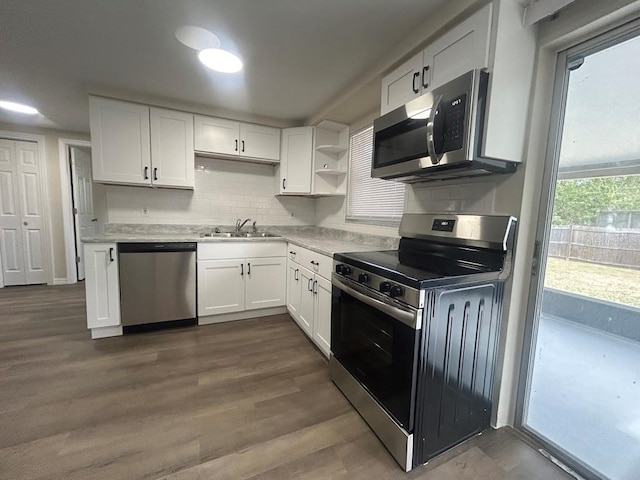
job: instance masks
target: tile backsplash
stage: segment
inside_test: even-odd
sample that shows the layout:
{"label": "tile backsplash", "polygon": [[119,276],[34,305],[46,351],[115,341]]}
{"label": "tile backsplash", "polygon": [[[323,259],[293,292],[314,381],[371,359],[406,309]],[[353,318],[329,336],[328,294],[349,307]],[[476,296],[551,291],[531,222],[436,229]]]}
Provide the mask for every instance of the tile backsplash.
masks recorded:
{"label": "tile backsplash", "polygon": [[[274,175],[274,166],[216,159],[196,158],[195,190],[158,189],[120,186],[105,186],[108,223],[233,225],[237,218],[249,218],[263,225],[313,225],[315,221],[315,200],[307,198],[274,196],[278,193],[276,179]],[[146,215],[142,213],[147,208]]]}

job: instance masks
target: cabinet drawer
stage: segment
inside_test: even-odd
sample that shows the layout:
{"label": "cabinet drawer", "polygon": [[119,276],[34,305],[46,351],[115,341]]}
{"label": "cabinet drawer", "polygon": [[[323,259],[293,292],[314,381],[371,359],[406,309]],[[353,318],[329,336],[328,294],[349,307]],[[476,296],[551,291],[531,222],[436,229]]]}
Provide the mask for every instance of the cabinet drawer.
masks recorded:
{"label": "cabinet drawer", "polygon": [[211,260],[231,258],[272,257],[284,257],[288,254],[286,249],[287,245],[285,242],[211,242],[209,243],[198,243],[198,260]]}
{"label": "cabinet drawer", "polygon": [[297,245],[289,243],[288,245],[287,243],[287,254],[289,259],[297,263],[300,263],[300,247]]}
{"label": "cabinet drawer", "polygon": [[332,267],[333,261],[331,257],[300,247],[298,256],[299,258],[299,263],[306,268],[308,268],[314,272],[327,279],[331,279]]}

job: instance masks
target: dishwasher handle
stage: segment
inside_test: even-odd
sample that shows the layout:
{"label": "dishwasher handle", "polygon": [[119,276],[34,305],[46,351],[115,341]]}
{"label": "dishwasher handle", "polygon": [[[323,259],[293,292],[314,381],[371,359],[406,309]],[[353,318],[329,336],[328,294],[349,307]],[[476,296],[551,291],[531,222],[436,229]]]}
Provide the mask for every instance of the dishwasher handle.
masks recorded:
{"label": "dishwasher handle", "polygon": [[196,251],[197,247],[197,242],[157,242],[151,243],[133,242],[131,243],[118,243],[118,253],[150,253],[173,252],[183,252]]}

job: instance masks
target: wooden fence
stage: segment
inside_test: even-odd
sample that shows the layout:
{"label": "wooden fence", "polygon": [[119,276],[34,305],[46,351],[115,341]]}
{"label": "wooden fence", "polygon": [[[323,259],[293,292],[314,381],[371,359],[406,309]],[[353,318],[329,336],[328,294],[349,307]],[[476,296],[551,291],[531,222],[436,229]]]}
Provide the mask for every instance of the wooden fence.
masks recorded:
{"label": "wooden fence", "polygon": [[640,230],[636,229],[614,230],[609,230],[605,228],[577,226],[552,226],[549,247],[549,256],[578,260],[594,263],[622,267],[640,268]]}

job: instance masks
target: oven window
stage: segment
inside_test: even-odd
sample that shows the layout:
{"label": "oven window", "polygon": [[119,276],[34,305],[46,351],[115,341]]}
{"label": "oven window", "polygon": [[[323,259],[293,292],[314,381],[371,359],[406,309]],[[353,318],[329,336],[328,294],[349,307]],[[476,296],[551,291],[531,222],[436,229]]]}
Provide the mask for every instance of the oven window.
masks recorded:
{"label": "oven window", "polygon": [[333,354],[350,373],[366,388],[397,422],[410,432],[413,428],[414,400],[417,357],[416,353],[419,339],[418,331],[359,301],[336,287],[333,287],[331,346]]}
{"label": "oven window", "polygon": [[414,159],[428,156],[427,143],[427,128],[426,130],[427,119],[409,119],[398,124],[375,133],[374,136],[374,144],[373,167],[377,168],[395,164]]}

